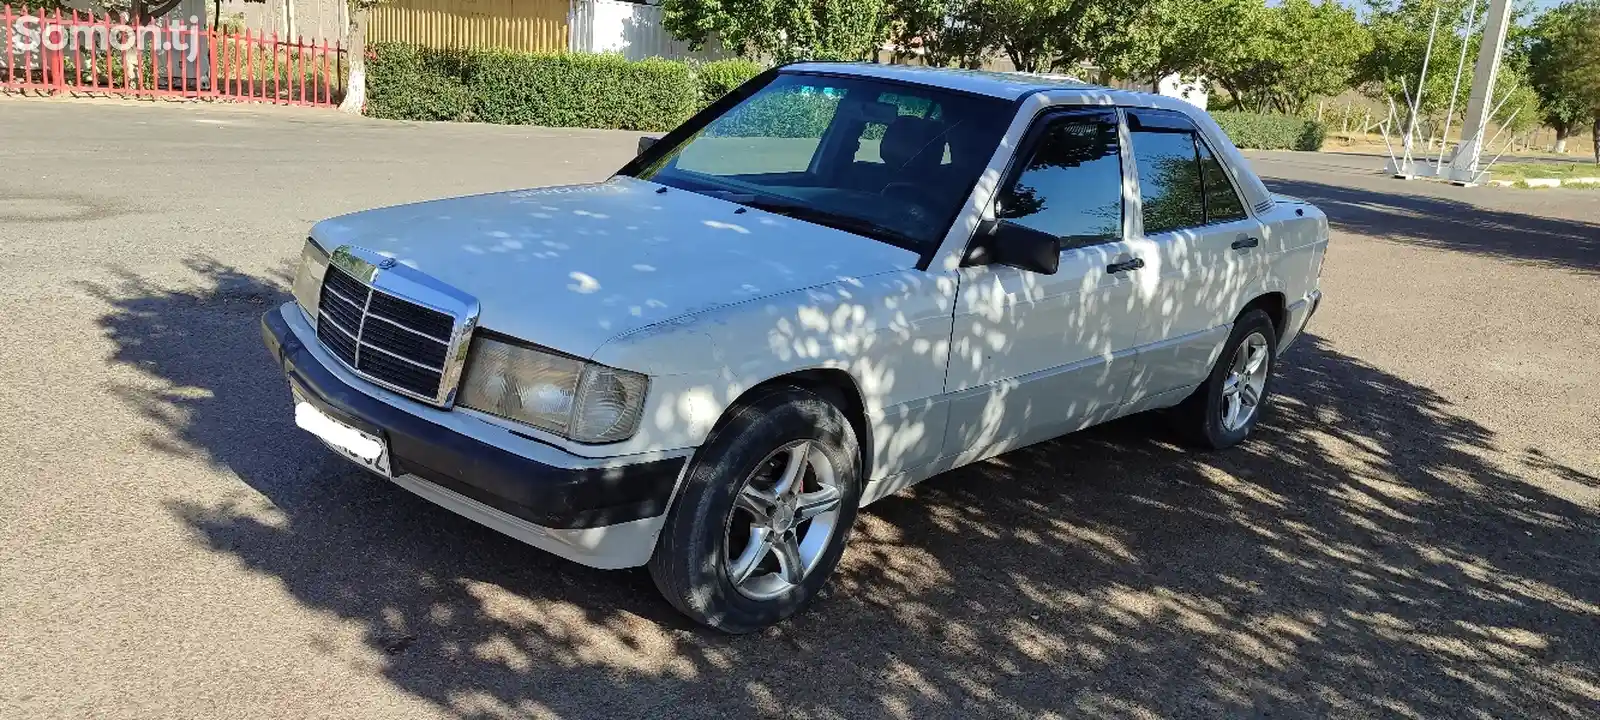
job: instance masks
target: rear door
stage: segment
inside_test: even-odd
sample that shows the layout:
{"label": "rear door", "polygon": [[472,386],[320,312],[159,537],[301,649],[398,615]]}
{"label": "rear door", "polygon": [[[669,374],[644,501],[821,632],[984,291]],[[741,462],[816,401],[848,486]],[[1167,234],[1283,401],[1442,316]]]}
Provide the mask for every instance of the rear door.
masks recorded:
{"label": "rear door", "polygon": [[1143,320],[1138,339],[1139,352],[1125,402],[1135,410],[1163,403],[1187,392],[1203,380],[1247,292],[1256,286],[1263,269],[1260,263],[1262,224],[1250,215],[1229,176],[1194,125],[1180,112],[1141,109],[1125,111],[1140,196],[1139,231],[1135,244],[1147,265],[1141,280]]}

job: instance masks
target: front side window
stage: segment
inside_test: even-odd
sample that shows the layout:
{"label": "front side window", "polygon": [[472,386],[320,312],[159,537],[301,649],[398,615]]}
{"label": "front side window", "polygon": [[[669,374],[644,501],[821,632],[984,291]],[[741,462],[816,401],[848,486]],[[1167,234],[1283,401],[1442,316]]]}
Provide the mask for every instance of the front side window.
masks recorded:
{"label": "front side window", "polygon": [[1075,114],[1050,120],[1018,178],[1000,195],[997,212],[999,218],[1062,238],[1063,250],[1121,238],[1122,218],[1122,172],[1116,113],[1095,111]]}
{"label": "front side window", "polygon": [[994,152],[1016,110],[1002,99],[968,95],[937,88],[866,77],[838,77],[794,73],[777,75],[770,83],[708,122],[675,147],[634,173],[638,178],[877,238],[922,253],[938,245]]}

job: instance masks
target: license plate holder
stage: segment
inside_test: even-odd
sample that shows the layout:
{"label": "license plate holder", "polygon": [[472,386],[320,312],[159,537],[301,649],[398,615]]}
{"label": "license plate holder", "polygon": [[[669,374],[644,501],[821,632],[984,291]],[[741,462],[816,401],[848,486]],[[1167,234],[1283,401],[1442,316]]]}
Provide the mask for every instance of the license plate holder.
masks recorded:
{"label": "license plate holder", "polygon": [[392,477],[389,448],[384,438],[376,436],[354,427],[334,417],[303,398],[297,391],[294,395],[296,425],[312,434],[330,448],[357,464],[386,477]]}

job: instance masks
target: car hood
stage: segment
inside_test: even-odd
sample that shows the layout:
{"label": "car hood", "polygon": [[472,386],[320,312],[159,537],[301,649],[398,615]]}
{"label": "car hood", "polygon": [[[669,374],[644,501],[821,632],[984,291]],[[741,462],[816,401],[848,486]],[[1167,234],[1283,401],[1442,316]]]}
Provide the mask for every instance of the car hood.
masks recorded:
{"label": "car hood", "polygon": [[607,340],[665,320],[755,298],[915,266],[918,254],[867,238],[620,175],[602,183],[532,189],[453,198],[365,211],[326,220],[313,227],[312,237],[327,250],[348,244],[376,251],[472,294],[481,304],[480,326],[582,357],[591,357]]}

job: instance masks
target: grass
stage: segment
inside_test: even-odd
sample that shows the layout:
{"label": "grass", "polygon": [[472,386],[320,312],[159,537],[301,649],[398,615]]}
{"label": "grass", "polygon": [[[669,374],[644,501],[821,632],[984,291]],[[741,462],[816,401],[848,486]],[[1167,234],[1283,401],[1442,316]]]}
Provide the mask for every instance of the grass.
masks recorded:
{"label": "grass", "polygon": [[[1591,190],[1600,189],[1600,182],[1574,182],[1569,181],[1561,183],[1560,188],[1565,189],[1578,189]],[[1530,185],[1527,179],[1518,179],[1510,183],[1509,187],[1520,189],[1533,189],[1535,190],[1552,189],[1548,186],[1541,185],[1539,186]]]}
{"label": "grass", "polygon": [[1600,164],[1589,162],[1567,162],[1555,163],[1533,162],[1517,162],[1513,163],[1501,162],[1494,165],[1490,170],[1491,178],[1499,180],[1520,181],[1532,178],[1553,178],[1560,179],[1590,177],[1600,177]]}

